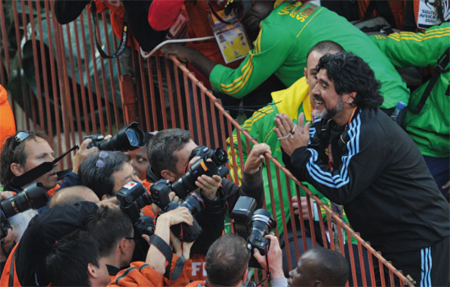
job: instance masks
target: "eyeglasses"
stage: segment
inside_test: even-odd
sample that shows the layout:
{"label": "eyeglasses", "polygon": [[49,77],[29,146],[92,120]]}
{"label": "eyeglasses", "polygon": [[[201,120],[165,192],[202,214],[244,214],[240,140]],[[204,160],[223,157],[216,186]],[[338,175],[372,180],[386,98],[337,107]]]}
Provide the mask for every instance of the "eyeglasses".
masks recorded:
{"label": "eyeglasses", "polygon": [[101,168],[104,167],[105,164],[103,160],[104,159],[108,156],[108,152],[106,151],[100,151],[99,155],[99,159],[97,160],[96,165],[97,168]]}
{"label": "eyeglasses", "polygon": [[31,133],[30,131],[22,131],[18,133],[17,133],[14,138],[13,150],[21,143],[23,142],[30,137]]}

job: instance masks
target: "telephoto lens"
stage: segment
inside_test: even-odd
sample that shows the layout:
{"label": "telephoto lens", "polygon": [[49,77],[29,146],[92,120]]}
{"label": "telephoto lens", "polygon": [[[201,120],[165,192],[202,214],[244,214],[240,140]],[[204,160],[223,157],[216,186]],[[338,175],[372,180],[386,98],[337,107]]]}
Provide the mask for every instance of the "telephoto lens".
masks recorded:
{"label": "telephoto lens", "polygon": [[29,209],[38,209],[46,205],[48,201],[48,196],[46,191],[42,184],[38,182],[30,184],[23,189],[23,191],[11,197],[0,202],[0,207],[3,212],[7,218],[11,217],[21,212],[25,211]]}

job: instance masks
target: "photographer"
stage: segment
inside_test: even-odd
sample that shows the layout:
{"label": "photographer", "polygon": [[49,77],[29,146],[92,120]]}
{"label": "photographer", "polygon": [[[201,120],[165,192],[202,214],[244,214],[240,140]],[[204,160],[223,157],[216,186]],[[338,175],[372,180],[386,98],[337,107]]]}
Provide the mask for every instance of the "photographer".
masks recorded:
{"label": "photographer", "polygon": [[45,259],[55,243],[66,235],[75,230],[83,227],[88,216],[93,213],[98,209],[98,205],[94,203],[85,201],[70,205],[56,205],[33,218],[30,223],[21,240],[12,251],[5,266],[0,282],[2,286],[6,286],[11,285],[9,281],[12,281],[14,286],[24,286],[49,285],[50,281],[47,276],[45,268]]}
{"label": "photographer", "polygon": [[[259,207],[261,207],[263,202],[263,184],[260,167],[264,159],[263,153],[267,152],[270,153],[269,147],[265,144],[254,147],[243,169],[244,176],[240,187],[217,175],[209,176],[205,174],[195,179],[195,184],[198,188],[196,191],[203,199],[205,206],[205,210],[197,215],[195,217],[204,231],[196,241],[192,249],[192,253],[206,254],[209,247],[215,240],[221,236],[224,229],[224,220],[227,207],[231,211],[240,195],[245,195],[255,198]],[[151,167],[147,171],[147,179],[154,182],[159,179],[167,179],[172,183],[176,181],[185,174],[186,168],[196,160],[194,159],[190,162],[190,156],[193,150],[198,147],[191,139],[191,135],[189,131],[178,129],[170,129],[161,131],[154,137],[150,143],[148,153]]]}
{"label": "photographer", "polygon": [[[105,240],[99,241],[93,240],[89,235],[80,233],[64,238],[56,244],[48,255],[46,260],[47,270],[53,286],[107,286],[110,282],[107,267],[107,257],[102,252],[102,244]],[[120,271],[111,286],[163,286],[163,275],[166,270],[166,257],[165,248],[169,248],[168,246],[170,239],[170,226],[183,222],[187,224],[192,224],[192,217],[186,208],[179,208],[161,215],[155,229],[155,233],[149,241],[152,242],[145,262],[132,262],[130,268]],[[173,263],[177,257],[173,255],[172,263],[169,261],[171,274],[178,267]],[[188,281],[185,277],[184,281],[179,281],[179,284],[185,285]]]}
{"label": "photographer", "polygon": [[[194,281],[185,287],[209,286],[213,287],[218,286],[247,286],[245,283],[248,273],[248,265],[250,254],[247,248],[245,239],[235,234],[225,234],[214,242],[211,246],[206,256],[206,263],[207,277],[205,281]],[[266,238],[270,239],[270,247],[267,256],[267,260],[270,268],[271,286],[280,287],[288,286],[286,278],[284,276],[282,265],[282,254],[278,240],[274,235],[267,235]],[[266,267],[266,257],[259,254],[255,248],[255,257],[261,266]]]}
{"label": "photographer", "polygon": [[[97,150],[95,149],[87,149],[90,139],[84,140],[73,159],[73,168],[64,178],[64,183],[58,184],[58,175],[55,169],[57,161],[55,161],[55,153],[51,147],[44,133],[39,131],[21,131],[6,140],[1,152],[0,159],[0,183],[4,186],[4,190],[20,192],[25,185],[34,182],[40,182],[47,191],[49,196],[52,196],[58,189],[78,184],[78,170],[85,157]],[[42,168],[43,164],[51,162],[54,166],[49,172]]]}

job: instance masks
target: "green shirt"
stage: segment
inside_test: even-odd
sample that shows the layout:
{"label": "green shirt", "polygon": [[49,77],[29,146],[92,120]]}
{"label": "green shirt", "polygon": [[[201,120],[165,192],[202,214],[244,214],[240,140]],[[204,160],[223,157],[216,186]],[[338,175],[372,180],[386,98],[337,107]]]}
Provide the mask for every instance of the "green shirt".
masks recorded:
{"label": "green shirt", "polygon": [[214,90],[225,93],[237,98],[242,98],[257,87],[274,73],[287,87],[303,76],[303,70],[306,66],[306,57],[309,50],[319,42],[327,40],[335,41],[345,49],[363,58],[375,72],[376,78],[382,82],[381,90],[385,100],[381,108],[394,108],[400,100],[407,103],[409,98],[409,91],[392,64],[365,34],[341,16],[323,7],[319,7],[309,3],[293,2],[286,2],[275,8],[269,16],[261,22],[261,27],[259,35],[254,43],[254,48],[237,69],[232,69],[216,64],[210,75],[210,81]]}
{"label": "green shirt", "polygon": [[[445,94],[449,90],[450,75],[450,71],[441,74],[433,88],[424,106],[419,114],[415,114],[413,111],[420,100],[429,82],[427,82],[420,86],[412,93],[406,116],[403,124],[405,129],[417,145],[423,155],[434,157],[450,157],[450,96]],[[383,51],[393,64],[399,67],[408,67],[413,66],[424,67],[430,65],[436,66],[439,59],[450,45],[450,23],[444,23],[439,26],[435,26],[430,28],[423,33],[414,33],[408,32],[394,33],[386,37],[379,35],[369,37]],[[443,69],[449,69],[449,65]]]}

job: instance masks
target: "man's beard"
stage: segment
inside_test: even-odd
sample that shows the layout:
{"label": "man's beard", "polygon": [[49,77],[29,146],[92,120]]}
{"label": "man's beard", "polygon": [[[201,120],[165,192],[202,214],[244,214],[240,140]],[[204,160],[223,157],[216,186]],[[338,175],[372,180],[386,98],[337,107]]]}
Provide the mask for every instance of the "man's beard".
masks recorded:
{"label": "man's beard", "polygon": [[341,96],[340,96],[338,101],[333,109],[330,109],[326,108],[327,113],[326,115],[328,119],[331,119],[344,109],[344,103]]}
{"label": "man's beard", "polygon": [[322,118],[323,119],[332,119],[333,117],[344,109],[344,103],[342,99],[342,97],[341,96],[333,109],[328,109],[323,99],[324,98],[322,98],[318,96],[314,96],[315,99],[320,101],[325,106],[323,110],[319,111],[316,109],[313,110],[312,115],[314,119]]}

